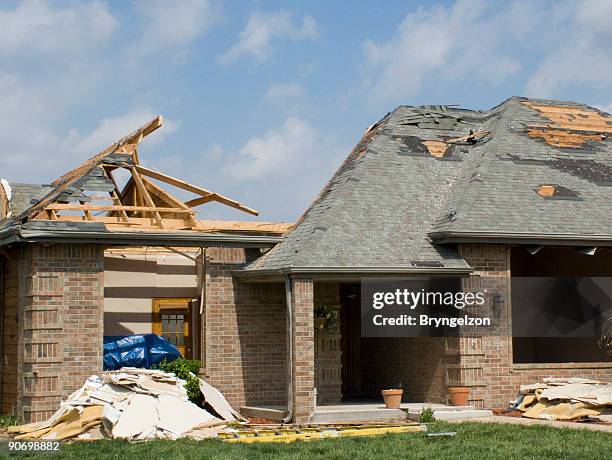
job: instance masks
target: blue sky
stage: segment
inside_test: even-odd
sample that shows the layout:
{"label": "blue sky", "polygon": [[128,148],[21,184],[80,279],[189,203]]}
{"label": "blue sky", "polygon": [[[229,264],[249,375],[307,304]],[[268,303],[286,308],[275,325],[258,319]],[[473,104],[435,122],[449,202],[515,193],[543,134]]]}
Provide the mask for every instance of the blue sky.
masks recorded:
{"label": "blue sky", "polygon": [[[470,108],[489,108],[514,95],[577,100],[612,112],[612,0],[503,2],[470,1],[442,2],[386,1],[383,8],[368,2],[182,0],[178,1],[3,1],[0,9],[0,175],[16,182],[48,182],[160,113],[166,125],[146,139],[139,150],[142,163],[236,199],[261,211],[261,220],[296,220],[368,127],[398,105],[455,104]],[[202,206],[200,218],[248,219],[248,215],[216,205]]]}

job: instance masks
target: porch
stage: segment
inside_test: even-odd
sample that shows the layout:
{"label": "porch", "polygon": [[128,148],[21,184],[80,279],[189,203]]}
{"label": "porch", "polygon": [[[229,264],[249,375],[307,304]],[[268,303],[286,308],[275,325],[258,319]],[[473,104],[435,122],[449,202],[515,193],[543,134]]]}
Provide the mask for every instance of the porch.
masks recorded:
{"label": "porch", "polygon": [[[449,420],[469,418],[487,417],[493,415],[490,410],[476,409],[470,406],[451,406],[446,404],[417,402],[401,404],[399,409],[389,409],[385,407],[382,401],[368,401],[364,400],[333,405],[315,407],[314,412],[309,423],[320,424],[351,423],[382,423],[394,421],[418,420],[420,413],[426,408],[432,408],[436,420]],[[286,407],[281,406],[269,406],[261,407],[245,406],[240,408],[240,413],[247,417],[264,418],[281,422],[287,415]]]}

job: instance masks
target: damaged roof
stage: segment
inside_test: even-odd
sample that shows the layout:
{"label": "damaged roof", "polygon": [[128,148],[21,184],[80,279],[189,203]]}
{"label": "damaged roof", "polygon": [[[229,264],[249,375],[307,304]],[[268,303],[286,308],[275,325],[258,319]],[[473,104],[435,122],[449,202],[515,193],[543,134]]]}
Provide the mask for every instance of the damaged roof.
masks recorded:
{"label": "damaged roof", "polygon": [[[253,215],[258,215],[258,212],[230,198],[141,165],[137,149],[143,138],[162,126],[162,117],[158,116],[130,134],[118,140],[48,185],[24,184],[11,184],[4,179],[0,179],[0,246],[22,241],[43,242],[62,240],[113,243],[127,242],[145,244],[181,243],[201,246],[208,242],[225,243],[241,243],[267,247],[279,241],[280,236],[292,226],[286,223],[198,220],[195,208],[213,201]],[[194,194],[195,198],[188,201],[181,201],[162,187],[160,183]],[[121,188],[114,174],[119,170],[129,173],[127,181]]]}
{"label": "damaged roof", "polygon": [[374,272],[378,271],[397,272],[468,272],[470,268],[450,243],[473,241],[507,241],[511,236],[521,241],[598,241],[612,243],[612,116],[594,108],[576,103],[514,97],[489,110],[477,111],[441,106],[399,107],[370,128],[298,222],[296,228],[276,247],[246,267],[244,273],[287,272]]}

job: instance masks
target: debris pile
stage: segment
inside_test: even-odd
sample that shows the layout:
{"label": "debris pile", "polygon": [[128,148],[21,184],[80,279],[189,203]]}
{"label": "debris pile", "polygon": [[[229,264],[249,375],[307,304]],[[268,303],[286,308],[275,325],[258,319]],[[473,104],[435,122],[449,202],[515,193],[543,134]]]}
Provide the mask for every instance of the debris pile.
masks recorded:
{"label": "debris pile", "polygon": [[606,423],[612,423],[612,385],[596,380],[577,378],[544,378],[542,383],[538,383],[520,386],[518,398],[513,403],[514,408],[522,412],[523,417],[548,420],[564,420],[591,419]]}
{"label": "debris pile", "polygon": [[126,367],[116,371],[105,372],[90,377],[81,388],[74,392],[48,420],[9,428],[9,432],[18,434],[15,439],[41,439],[46,440],[118,438],[133,440],[156,439],[176,439],[182,437],[192,437],[198,439],[216,436],[228,423],[243,419],[231,407],[219,391],[200,379],[200,387],[206,403],[216,415],[212,414],[188,400],[183,381],[172,374],[161,371]]}

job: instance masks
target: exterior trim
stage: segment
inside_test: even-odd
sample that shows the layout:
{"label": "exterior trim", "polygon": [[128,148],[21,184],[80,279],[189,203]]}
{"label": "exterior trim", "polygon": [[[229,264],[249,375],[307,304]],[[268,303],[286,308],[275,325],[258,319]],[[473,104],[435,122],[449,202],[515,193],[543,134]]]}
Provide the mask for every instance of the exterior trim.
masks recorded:
{"label": "exterior trim", "polygon": [[432,232],[427,235],[438,244],[449,243],[476,243],[485,244],[489,243],[512,244],[549,245],[584,246],[612,246],[612,235],[606,235],[555,234],[525,233],[471,232],[454,232]]}
{"label": "exterior trim", "polygon": [[83,232],[68,230],[43,231],[21,230],[13,227],[0,232],[0,246],[16,243],[53,243],[60,242],[123,245],[161,246],[168,245],[175,245],[201,247],[215,245],[242,247],[272,247],[282,240],[282,236],[247,235],[239,234],[205,233],[192,232],[188,233],[158,232],[147,233],[143,232]]}

